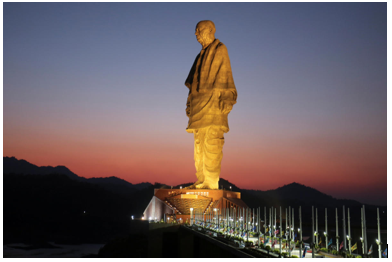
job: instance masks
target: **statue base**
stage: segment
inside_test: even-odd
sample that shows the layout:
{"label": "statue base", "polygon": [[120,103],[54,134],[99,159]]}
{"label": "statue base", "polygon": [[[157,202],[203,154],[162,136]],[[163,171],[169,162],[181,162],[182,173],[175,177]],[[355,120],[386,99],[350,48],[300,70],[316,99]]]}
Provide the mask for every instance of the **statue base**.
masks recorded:
{"label": "statue base", "polygon": [[175,220],[179,223],[185,223],[190,220],[191,210],[193,215],[197,214],[200,215],[216,214],[212,212],[216,209],[217,214],[223,215],[226,208],[232,207],[237,208],[245,208],[249,207],[241,200],[241,193],[228,190],[196,189],[154,189],[154,195],[143,214],[145,220],[162,221],[169,222],[169,223]]}

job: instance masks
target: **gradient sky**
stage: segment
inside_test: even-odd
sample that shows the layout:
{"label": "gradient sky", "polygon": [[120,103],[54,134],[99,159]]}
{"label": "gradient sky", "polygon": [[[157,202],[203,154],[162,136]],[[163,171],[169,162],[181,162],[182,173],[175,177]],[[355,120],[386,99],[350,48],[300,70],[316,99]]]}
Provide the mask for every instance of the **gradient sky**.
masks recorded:
{"label": "gradient sky", "polygon": [[184,83],[194,60],[201,48],[194,34],[197,21],[211,19],[216,25],[216,37],[227,46],[239,99],[229,116],[230,132],[226,134],[221,176],[241,188],[267,190],[295,182],[310,186],[338,198],[349,198],[372,204],[387,205],[387,3],[3,3],[3,156],[14,156],[37,165],[66,166],[79,176],[90,177],[116,176],[132,183],[157,182],[173,185],[196,181],[193,157],[193,136],[185,131],[188,119],[185,112],[188,91]]}

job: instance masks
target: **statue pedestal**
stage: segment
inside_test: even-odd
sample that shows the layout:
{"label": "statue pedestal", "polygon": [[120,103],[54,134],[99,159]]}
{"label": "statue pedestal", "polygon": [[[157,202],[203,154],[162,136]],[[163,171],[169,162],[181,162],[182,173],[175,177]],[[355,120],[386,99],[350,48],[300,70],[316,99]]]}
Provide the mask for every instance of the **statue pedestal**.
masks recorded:
{"label": "statue pedestal", "polygon": [[241,195],[239,192],[235,192],[228,190],[196,189],[154,189],[154,195],[143,214],[145,219],[158,220],[165,219],[168,223],[175,219],[182,224],[190,220],[191,210],[193,215],[209,214],[213,214],[214,209],[216,209],[217,214],[225,214],[225,209],[230,207],[239,208],[245,208],[249,207],[241,200]]}

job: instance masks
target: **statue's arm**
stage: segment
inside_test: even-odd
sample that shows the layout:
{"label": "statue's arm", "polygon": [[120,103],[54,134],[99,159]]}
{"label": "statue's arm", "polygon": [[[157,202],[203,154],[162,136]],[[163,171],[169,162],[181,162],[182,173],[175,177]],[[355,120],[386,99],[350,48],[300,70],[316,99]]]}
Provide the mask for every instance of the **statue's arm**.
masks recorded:
{"label": "statue's arm", "polygon": [[226,46],[222,44],[217,51],[217,55],[221,60],[220,62],[219,60],[220,66],[217,77],[218,80],[224,88],[219,90],[219,108],[223,114],[228,114],[232,110],[233,106],[236,102],[237,98],[237,91],[234,82],[231,69],[230,61],[228,53]]}
{"label": "statue's arm", "polygon": [[186,114],[189,118],[190,114],[190,97],[191,89],[188,94],[188,96],[186,106]]}

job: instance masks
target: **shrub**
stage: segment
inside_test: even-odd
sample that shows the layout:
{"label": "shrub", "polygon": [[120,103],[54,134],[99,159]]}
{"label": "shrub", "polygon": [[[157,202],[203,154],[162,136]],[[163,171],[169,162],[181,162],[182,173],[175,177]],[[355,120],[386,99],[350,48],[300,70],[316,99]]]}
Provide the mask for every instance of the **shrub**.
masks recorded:
{"label": "shrub", "polygon": [[330,252],[334,255],[337,255],[338,253],[338,251],[337,250],[333,250]]}
{"label": "shrub", "polygon": [[361,258],[363,257],[359,255],[357,256],[355,257],[357,258]]}
{"label": "shrub", "polygon": [[300,258],[298,256],[294,255],[292,255],[291,258]]}
{"label": "shrub", "polygon": [[280,254],[279,249],[275,249],[272,251],[276,254]]}
{"label": "shrub", "polygon": [[320,250],[323,252],[328,252],[328,249],[326,248],[321,248]]}
{"label": "shrub", "polygon": [[282,252],[281,255],[285,257],[286,257],[290,254],[287,252]]}
{"label": "shrub", "polygon": [[271,247],[270,246],[266,246],[265,249],[266,250],[270,251],[271,249]]}

